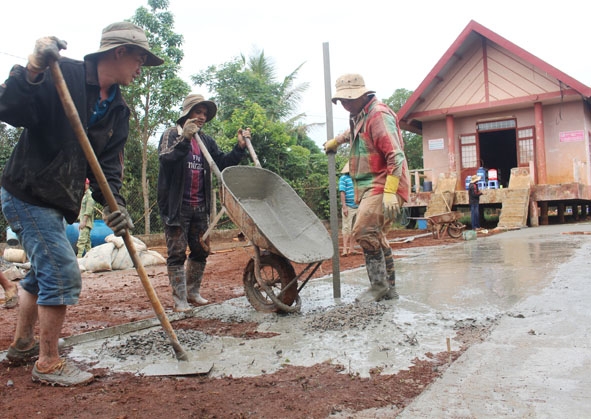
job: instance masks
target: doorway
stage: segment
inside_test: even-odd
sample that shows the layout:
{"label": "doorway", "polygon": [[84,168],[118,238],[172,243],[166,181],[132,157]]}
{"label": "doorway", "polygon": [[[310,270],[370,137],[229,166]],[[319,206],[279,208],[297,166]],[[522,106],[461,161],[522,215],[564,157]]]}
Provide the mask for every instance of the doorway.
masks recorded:
{"label": "doorway", "polygon": [[516,129],[506,129],[504,130],[478,132],[480,165],[486,169],[497,169],[499,182],[499,186],[504,188],[508,187],[511,169],[518,166],[516,140]]}

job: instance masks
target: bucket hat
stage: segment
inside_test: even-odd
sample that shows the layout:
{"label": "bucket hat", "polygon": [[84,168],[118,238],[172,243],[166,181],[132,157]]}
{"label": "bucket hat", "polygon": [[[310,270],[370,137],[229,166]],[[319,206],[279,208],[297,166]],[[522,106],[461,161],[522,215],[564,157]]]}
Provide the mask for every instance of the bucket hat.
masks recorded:
{"label": "bucket hat", "polygon": [[148,41],[145,33],[143,29],[129,22],[118,22],[109,25],[103,29],[99,48],[96,52],[88,54],[83,58],[88,59],[93,58],[97,55],[121,46],[135,46],[144,50],[147,55],[146,62],[142,65],[147,66],[156,66],[161,65],[164,61],[160,58],[150,51]]}
{"label": "bucket hat", "polygon": [[335,84],[336,92],[332,99],[333,104],[336,104],[338,100],[344,99],[347,100],[356,99],[368,93],[375,93],[375,91],[369,90],[366,87],[363,77],[359,74],[345,74],[338,78]]}
{"label": "bucket hat", "polygon": [[349,173],[349,162],[347,162],[344,166],[341,171],[341,174],[344,174]]}
{"label": "bucket hat", "polygon": [[481,180],[481,176],[477,175],[475,175],[471,176],[470,184],[471,183],[475,183]]}
{"label": "bucket hat", "polygon": [[217,107],[215,103],[211,101],[205,99],[203,95],[199,94],[190,94],[184,99],[183,103],[181,116],[177,120],[177,124],[182,125],[182,123],[187,116],[195,106],[200,104],[206,106],[208,113],[206,122],[208,122],[215,117],[217,111]]}

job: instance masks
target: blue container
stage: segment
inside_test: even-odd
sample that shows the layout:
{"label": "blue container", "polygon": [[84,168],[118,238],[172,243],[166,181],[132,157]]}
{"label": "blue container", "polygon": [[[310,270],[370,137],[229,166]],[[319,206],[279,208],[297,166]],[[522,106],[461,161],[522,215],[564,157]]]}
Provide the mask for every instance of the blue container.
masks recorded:
{"label": "blue container", "polygon": [[465,189],[468,190],[469,190],[469,187],[471,179],[471,175],[468,175],[465,179]]}
{"label": "blue container", "polygon": [[6,232],[6,241],[9,246],[16,246],[20,243],[18,238],[16,234],[12,231],[11,227],[7,227]]}
{"label": "blue container", "polygon": [[481,181],[485,182],[485,184],[488,180],[488,172],[486,168],[480,167],[477,171],[477,175],[481,177]]}
{"label": "blue container", "polygon": [[423,184],[423,191],[426,192],[431,192],[432,190],[432,182],[430,181],[425,180]]}
{"label": "blue container", "polygon": [[422,230],[426,230],[427,228],[427,220],[423,220],[419,219],[418,221],[417,219],[418,229]]}
{"label": "blue container", "polygon": [[[107,226],[103,220],[99,219],[94,221],[94,224],[90,234],[91,242],[91,247],[95,247],[105,243],[105,238],[114,232]],[[66,226],[66,234],[69,241],[71,245],[75,248],[78,240],[79,234],[79,223],[74,223]]]}

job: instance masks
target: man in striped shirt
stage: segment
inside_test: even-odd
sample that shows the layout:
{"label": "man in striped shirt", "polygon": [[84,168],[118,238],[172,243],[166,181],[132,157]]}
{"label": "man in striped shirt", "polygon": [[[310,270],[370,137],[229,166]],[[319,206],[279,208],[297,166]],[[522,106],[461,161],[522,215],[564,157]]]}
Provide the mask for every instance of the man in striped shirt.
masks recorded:
{"label": "man in striped shirt", "polygon": [[390,108],[375,97],[375,91],[366,89],[363,77],[358,74],[345,74],[336,80],[336,92],[331,101],[335,104],[339,101],[350,114],[349,123],[350,129],[325,143],[324,147],[326,152],[335,152],[339,145],[348,142],[351,147],[349,163],[349,171],[354,183],[355,201],[359,206],[352,233],[353,238],[363,248],[370,287],[357,297],[357,302],[368,302],[396,298],[394,263],[391,250],[385,234],[391,224],[399,214],[401,206],[409,199],[410,185],[408,166],[404,152],[403,140],[398,124],[397,116]]}

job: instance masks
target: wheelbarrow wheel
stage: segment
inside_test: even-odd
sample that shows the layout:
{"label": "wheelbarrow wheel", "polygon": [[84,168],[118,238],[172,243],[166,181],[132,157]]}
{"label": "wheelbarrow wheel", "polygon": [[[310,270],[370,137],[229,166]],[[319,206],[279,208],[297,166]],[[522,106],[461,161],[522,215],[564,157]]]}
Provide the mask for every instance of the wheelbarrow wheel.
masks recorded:
{"label": "wheelbarrow wheel", "polygon": [[[266,284],[276,296],[280,296],[280,301],[287,306],[291,306],[295,302],[299,305],[299,300],[297,282],[288,288],[288,284],[296,277],[295,272],[293,267],[289,261],[281,256],[273,254],[266,254],[260,256],[260,274]],[[248,301],[257,311],[266,312],[284,311],[274,303],[265,290],[258,284],[255,273],[255,260],[251,259],[244,270],[243,279],[245,294]]]}
{"label": "wheelbarrow wheel", "polygon": [[464,226],[461,222],[457,221],[453,221],[455,222],[449,224],[448,229],[448,234],[453,238],[458,238],[462,236],[462,232],[464,228]]}

